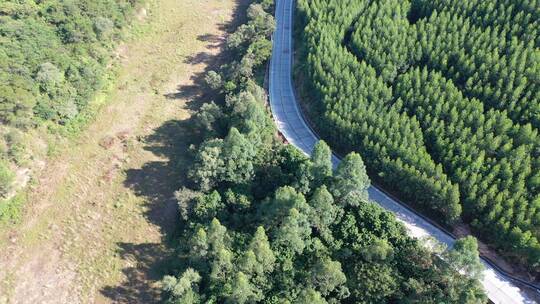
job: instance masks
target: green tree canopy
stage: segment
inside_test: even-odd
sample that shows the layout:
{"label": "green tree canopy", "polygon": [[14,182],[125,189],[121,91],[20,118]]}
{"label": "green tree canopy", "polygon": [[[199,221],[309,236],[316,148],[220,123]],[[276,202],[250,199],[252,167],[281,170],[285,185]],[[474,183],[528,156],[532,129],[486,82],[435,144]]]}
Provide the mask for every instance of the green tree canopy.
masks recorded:
{"label": "green tree canopy", "polygon": [[366,169],[360,155],[356,153],[350,153],[339,164],[334,175],[334,180],[331,188],[333,195],[342,201],[352,205],[356,205],[362,201],[366,201],[368,197],[367,189],[369,188],[370,182],[366,172]]}

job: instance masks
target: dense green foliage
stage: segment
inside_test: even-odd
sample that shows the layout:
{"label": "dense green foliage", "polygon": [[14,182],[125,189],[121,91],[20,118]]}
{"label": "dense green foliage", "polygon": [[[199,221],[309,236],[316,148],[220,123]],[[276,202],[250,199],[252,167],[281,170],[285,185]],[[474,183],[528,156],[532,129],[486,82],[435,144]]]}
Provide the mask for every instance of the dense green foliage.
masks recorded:
{"label": "dense green foliage", "polygon": [[63,125],[73,122],[70,126],[76,126],[88,116],[78,114],[88,108],[88,104],[97,91],[105,84],[107,70],[115,43],[120,38],[121,30],[129,21],[134,6],[138,0],[9,0],[0,2],[0,199],[4,197],[13,186],[13,170],[17,167],[32,165],[26,162],[32,156],[24,140],[29,129],[47,121],[56,125]]}
{"label": "dense green foliage", "polygon": [[540,125],[540,90],[539,9],[537,1],[490,0],[486,1],[415,0],[409,1],[387,0],[299,0],[298,32],[301,37],[301,52],[304,89],[314,102],[308,106],[322,135],[343,152],[354,150],[362,154],[369,172],[388,188],[398,193],[404,199],[449,224],[461,219],[471,224],[478,233],[509,256],[516,257],[534,269],[540,265],[540,139],[538,132]]}
{"label": "dense green foliage", "polygon": [[135,0],[98,0],[66,1],[50,0],[44,1],[28,0],[0,1],[0,119],[1,123],[24,127],[34,125],[41,119],[64,123],[72,119],[84,108],[95,91],[101,87],[112,44],[122,27],[126,24]]}
{"label": "dense green foliage", "polygon": [[[391,213],[368,201],[367,190],[370,182],[362,159],[357,153],[348,154],[333,173],[330,148],[322,141],[317,144],[310,159],[291,146],[283,144],[276,135],[276,130],[265,107],[266,93],[248,75],[256,74],[254,69],[242,69],[244,73],[235,73],[246,57],[253,58],[271,52],[251,53],[253,43],[265,45],[272,29],[265,26],[246,36],[247,28],[256,28],[257,20],[250,12],[257,11],[261,20],[269,21],[272,17],[260,9],[265,7],[255,3],[248,10],[249,22],[229,37],[229,46],[238,59],[205,77],[210,87],[225,92],[225,103],[207,103],[196,115],[196,127],[206,138],[196,150],[190,174],[191,188],[183,188],[176,193],[183,225],[178,251],[179,268],[161,281],[169,303],[299,303],[312,304],[337,303],[485,303],[486,299],[478,280],[483,265],[479,261],[476,241],[472,238],[460,239],[452,250],[431,252],[422,243],[407,236],[404,226],[398,222]],[[269,58],[266,54],[259,62],[263,63]]]}

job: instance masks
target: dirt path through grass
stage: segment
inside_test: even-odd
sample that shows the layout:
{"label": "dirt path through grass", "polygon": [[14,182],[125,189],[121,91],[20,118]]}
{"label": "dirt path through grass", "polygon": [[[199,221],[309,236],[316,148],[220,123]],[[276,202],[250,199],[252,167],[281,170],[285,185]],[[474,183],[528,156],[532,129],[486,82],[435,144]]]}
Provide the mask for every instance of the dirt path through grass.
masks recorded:
{"label": "dirt path through grass", "polygon": [[177,215],[172,193],[181,186],[188,160],[188,146],[194,139],[189,130],[190,113],[204,97],[194,82],[215,58],[227,27],[233,17],[235,0],[157,0],[149,5],[147,20],[134,26],[133,35],[120,49],[122,65],[120,78],[109,98],[109,104],[100,111],[95,122],[75,142],[59,148],[59,156],[49,162],[29,195],[28,206],[21,223],[0,234],[0,303],[152,303],[160,297],[156,282],[161,277],[160,264],[165,263],[170,252],[166,238],[173,232]]}

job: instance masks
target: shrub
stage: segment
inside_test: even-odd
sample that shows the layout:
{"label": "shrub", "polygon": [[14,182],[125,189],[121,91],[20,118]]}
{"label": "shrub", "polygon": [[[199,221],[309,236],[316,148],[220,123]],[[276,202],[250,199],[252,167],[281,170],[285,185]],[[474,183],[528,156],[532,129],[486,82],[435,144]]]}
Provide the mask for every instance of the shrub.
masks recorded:
{"label": "shrub", "polygon": [[15,178],[15,174],[10,169],[5,161],[0,161],[0,197],[6,197],[8,193],[12,190],[12,186]]}

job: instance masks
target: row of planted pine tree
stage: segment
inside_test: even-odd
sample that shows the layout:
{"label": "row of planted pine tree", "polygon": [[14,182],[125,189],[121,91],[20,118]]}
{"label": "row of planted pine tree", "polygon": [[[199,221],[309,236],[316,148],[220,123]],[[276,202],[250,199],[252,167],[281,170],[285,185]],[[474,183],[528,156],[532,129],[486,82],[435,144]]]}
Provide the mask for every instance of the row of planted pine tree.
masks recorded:
{"label": "row of planted pine tree", "polygon": [[304,91],[309,92],[314,121],[323,135],[342,151],[360,151],[370,172],[409,203],[414,204],[448,224],[461,220],[471,223],[474,229],[509,256],[516,257],[534,270],[540,263],[540,139],[537,132],[540,125],[540,52],[538,45],[539,10],[536,1],[491,0],[487,1],[440,1],[356,0],[336,1],[300,0],[297,22],[301,39],[300,55],[303,63],[298,67],[306,72]]}

